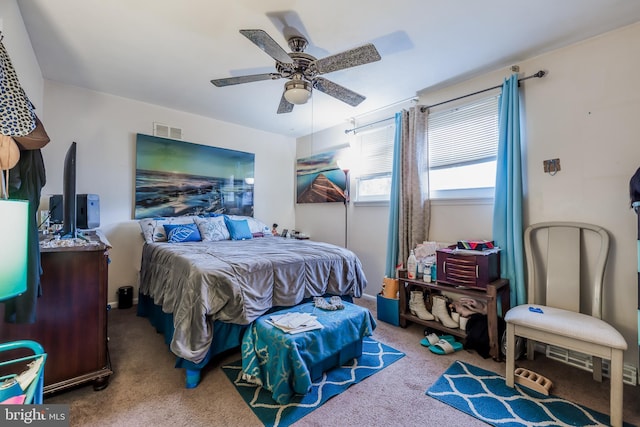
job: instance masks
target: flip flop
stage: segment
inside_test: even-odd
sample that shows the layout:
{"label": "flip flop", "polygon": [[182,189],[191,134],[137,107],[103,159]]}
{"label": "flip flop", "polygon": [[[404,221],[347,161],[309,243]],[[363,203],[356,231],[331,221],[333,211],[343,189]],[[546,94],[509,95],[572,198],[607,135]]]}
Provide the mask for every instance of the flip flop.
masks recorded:
{"label": "flip flop", "polygon": [[435,354],[443,355],[450,354],[463,349],[463,345],[459,342],[455,341],[454,342],[450,342],[446,340],[439,340],[436,344],[429,346],[429,350]]}
{"label": "flip flop", "polygon": [[445,340],[451,342],[455,342],[455,338],[451,335],[445,335],[439,336],[434,333],[431,333],[427,335],[419,342],[423,346],[428,347],[435,344],[440,340]]}

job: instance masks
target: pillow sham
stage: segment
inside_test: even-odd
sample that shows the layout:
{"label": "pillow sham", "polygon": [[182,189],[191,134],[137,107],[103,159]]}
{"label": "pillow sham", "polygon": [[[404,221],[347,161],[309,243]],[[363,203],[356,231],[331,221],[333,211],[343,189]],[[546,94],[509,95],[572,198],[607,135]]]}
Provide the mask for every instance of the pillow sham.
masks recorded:
{"label": "pillow sham", "polygon": [[246,219],[239,220],[235,220],[228,217],[224,217],[224,220],[232,240],[245,240],[253,238],[249,225]]}
{"label": "pillow sham", "polygon": [[144,239],[146,243],[161,242],[167,242],[167,236],[164,227],[165,224],[183,224],[194,223],[195,216],[189,215],[190,216],[172,217],[160,217],[140,219],[139,224],[141,228]]}
{"label": "pillow sham", "polygon": [[211,217],[195,218],[195,223],[198,228],[203,241],[218,241],[230,239],[230,235],[224,220],[224,216]]}
{"label": "pillow sham", "polygon": [[164,227],[167,237],[167,241],[170,243],[177,243],[198,241],[202,241],[197,225],[194,223],[190,223],[188,224],[165,224]]}

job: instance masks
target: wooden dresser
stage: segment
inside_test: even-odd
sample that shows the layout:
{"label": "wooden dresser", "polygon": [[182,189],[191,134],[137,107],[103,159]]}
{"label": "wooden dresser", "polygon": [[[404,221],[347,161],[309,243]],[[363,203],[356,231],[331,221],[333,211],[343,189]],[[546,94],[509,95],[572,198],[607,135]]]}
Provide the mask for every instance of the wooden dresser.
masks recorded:
{"label": "wooden dresser", "polygon": [[83,246],[61,247],[45,247],[41,242],[41,258],[43,273],[41,279],[43,294],[37,301],[37,318],[34,324],[13,324],[4,322],[4,305],[0,303],[0,342],[12,341],[24,339],[36,341],[41,344],[47,354],[44,393],[51,393],[91,381],[96,391],[105,388],[112,373],[107,344],[108,251],[110,247],[106,240],[95,234],[87,235],[92,244]]}

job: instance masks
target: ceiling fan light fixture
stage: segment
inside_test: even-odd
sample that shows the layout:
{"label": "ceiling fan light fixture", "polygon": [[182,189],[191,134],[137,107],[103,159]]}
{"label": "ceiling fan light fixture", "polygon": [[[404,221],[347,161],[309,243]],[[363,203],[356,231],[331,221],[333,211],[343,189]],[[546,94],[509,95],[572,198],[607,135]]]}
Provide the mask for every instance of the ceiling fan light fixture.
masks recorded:
{"label": "ceiling fan light fixture", "polygon": [[289,103],[298,105],[305,104],[311,96],[311,85],[309,82],[302,80],[296,80],[298,79],[289,81],[285,84],[285,88],[284,97]]}

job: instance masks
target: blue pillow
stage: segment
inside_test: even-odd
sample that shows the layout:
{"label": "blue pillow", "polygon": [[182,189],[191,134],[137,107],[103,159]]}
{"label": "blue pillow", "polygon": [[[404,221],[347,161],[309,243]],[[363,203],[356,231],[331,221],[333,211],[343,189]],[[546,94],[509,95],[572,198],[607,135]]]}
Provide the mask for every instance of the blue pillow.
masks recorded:
{"label": "blue pillow", "polygon": [[167,236],[167,241],[170,243],[175,243],[195,241],[202,241],[201,236],[197,227],[195,223],[189,223],[187,224],[165,224],[164,226],[165,232]]}
{"label": "blue pillow", "polygon": [[253,237],[250,228],[246,219],[240,220],[233,220],[225,216],[224,220],[232,240],[239,240],[252,239]]}

